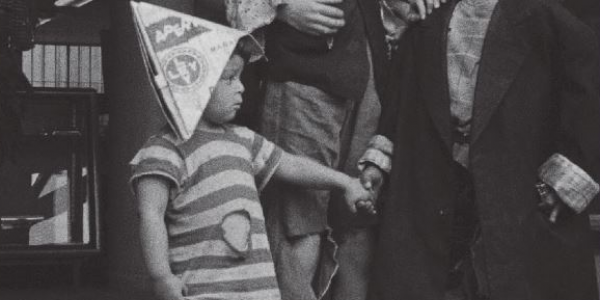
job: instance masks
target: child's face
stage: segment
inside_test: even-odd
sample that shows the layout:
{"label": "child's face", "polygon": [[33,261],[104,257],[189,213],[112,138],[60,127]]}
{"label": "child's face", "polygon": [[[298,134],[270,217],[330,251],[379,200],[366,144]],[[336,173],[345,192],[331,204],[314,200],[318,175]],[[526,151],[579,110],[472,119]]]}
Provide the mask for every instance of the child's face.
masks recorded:
{"label": "child's face", "polygon": [[209,122],[216,124],[223,124],[233,120],[241,106],[242,102],[242,94],[244,90],[244,87],[240,80],[240,76],[243,69],[244,63],[243,59],[239,55],[234,55],[228,62],[219,80],[214,89],[210,100],[203,114],[202,118]]}

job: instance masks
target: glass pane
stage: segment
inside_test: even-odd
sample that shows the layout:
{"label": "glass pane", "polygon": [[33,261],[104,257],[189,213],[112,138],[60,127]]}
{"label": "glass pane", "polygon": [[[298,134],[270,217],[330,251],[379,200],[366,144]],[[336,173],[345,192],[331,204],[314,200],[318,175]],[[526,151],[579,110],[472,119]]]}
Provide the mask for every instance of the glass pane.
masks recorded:
{"label": "glass pane", "polygon": [[25,246],[89,244],[90,240],[90,220],[89,213],[90,191],[88,191],[88,157],[83,106],[67,101],[37,101],[34,106],[29,102],[23,102],[23,130],[25,135],[20,144],[18,153],[13,160],[8,160],[0,166],[0,246],[12,245]]}
{"label": "glass pane", "polygon": [[56,61],[57,75],[57,87],[68,87],[68,65],[67,46],[56,46],[57,57]]}
{"label": "glass pane", "polygon": [[34,87],[38,87],[43,86],[43,80],[44,58],[44,50],[43,52],[44,46],[42,45],[36,45],[33,50],[33,55],[32,64],[33,66],[32,71],[33,69],[32,75],[31,82]]}
{"label": "glass pane", "polygon": [[80,67],[79,72],[80,87],[90,87],[90,47],[85,46],[81,46],[80,48],[79,57],[79,63]]}
{"label": "glass pane", "polygon": [[56,87],[56,47],[53,45],[44,45],[44,58],[43,62],[44,66],[44,72],[43,76],[44,85],[42,86],[49,87]]}
{"label": "glass pane", "polygon": [[80,87],[79,85],[80,79],[80,75],[79,68],[80,70],[79,62],[80,58],[79,57],[79,51],[80,47],[78,46],[69,46],[69,87]]}
{"label": "glass pane", "polygon": [[103,93],[103,87],[102,68],[101,47],[95,46],[91,48],[91,74],[92,88],[95,88],[98,93]]}

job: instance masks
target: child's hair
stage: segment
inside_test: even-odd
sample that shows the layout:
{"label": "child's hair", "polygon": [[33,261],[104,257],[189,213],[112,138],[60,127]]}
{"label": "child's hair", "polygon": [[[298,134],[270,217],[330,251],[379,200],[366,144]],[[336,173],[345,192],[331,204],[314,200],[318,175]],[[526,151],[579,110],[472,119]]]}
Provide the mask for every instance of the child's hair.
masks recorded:
{"label": "child's hair", "polygon": [[241,57],[244,61],[244,62],[248,62],[251,56],[251,50],[252,44],[257,43],[249,36],[243,36],[239,41],[236,47],[231,56],[237,55]]}

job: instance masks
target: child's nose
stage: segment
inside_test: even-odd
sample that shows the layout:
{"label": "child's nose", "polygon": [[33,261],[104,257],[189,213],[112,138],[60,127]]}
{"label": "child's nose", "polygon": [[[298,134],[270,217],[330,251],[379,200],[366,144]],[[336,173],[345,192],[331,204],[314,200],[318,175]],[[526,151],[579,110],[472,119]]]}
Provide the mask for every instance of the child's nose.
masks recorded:
{"label": "child's nose", "polygon": [[234,84],[236,85],[236,89],[238,89],[242,94],[245,90],[245,88],[243,84],[240,79],[236,79]]}

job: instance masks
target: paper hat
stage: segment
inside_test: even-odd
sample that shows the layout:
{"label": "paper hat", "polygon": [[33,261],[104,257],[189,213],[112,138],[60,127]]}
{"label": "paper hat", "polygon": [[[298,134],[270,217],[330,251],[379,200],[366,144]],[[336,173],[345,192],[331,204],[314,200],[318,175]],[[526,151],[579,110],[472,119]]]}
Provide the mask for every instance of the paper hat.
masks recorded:
{"label": "paper hat", "polygon": [[160,105],[169,123],[177,135],[184,140],[189,138],[193,133],[211,96],[212,89],[217,83],[233,51],[241,38],[248,35],[248,33],[214,23],[192,16],[143,2],[131,2],[134,19],[145,63],[153,84],[157,91]]}

